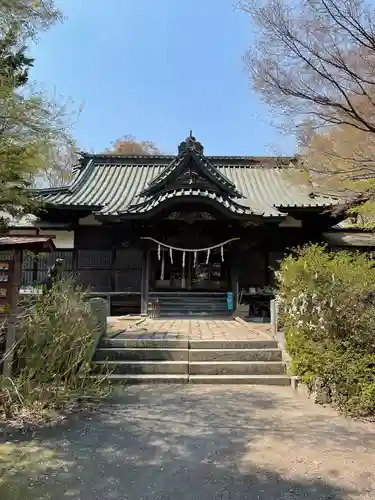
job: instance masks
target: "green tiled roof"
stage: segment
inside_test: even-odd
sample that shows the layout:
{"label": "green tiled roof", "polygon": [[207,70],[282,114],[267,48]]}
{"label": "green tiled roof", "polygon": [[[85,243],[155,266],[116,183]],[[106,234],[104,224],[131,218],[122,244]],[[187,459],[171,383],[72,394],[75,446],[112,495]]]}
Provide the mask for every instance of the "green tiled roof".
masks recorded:
{"label": "green tiled roof", "polygon": [[77,207],[88,206],[101,215],[115,215],[144,213],[160,204],[168,198],[192,195],[216,201],[232,212],[241,215],[257,214],[266,217],[279,217],[284,215],[288,208],[330,207],[339,203],[339,199],[333,196],[311,195],[312,187],[293,178],[293,172],[298,172],[298,168],[293,166],[294,159],[283,158],[284,165],[280,165],[280,159],[265,157],[205,157],[210,169],[216,170],[219,181],[223,180],[233,186],[238,196],[229,196],[205,189],[168,189],[153,195],[148,195],[143,192],[170,174],[172,164],[176,162],[176,157],[163,155],[143,156],[86,155],[85,162],[76,175],[74,182],[68,188],[40,190],[38,192],[46,202],[60,206]]}
{"label": "green tiled roof", "polygon": [[137,205],[133,205],[128,208],[127,212],[132,213],[146,213],[169,199],[177,199],[181,197],[188,196],[202,197],[208,199],[214,200],[228,210],[239,215],[250,215],[254,213],[252,209],[240,204],[229,197],[223,196],[213,191],[198,189],[190,189],[183,188],[177,189],[169,190],[153,197],[149,197]]}
{"label": "green tiled roof", "polygon": [[186,160],[200,163],[208,176],[215,180],[227,191],[235,196],[242,196],[236,189],[236,186],[217,168],[210,162],[208,158],[195,151],[191,151],[188,157],[186,153],[177,157],[152,180],[149,184],[147,191],[149,192],[161,187],[166,180],[174,171],[178,171]]}

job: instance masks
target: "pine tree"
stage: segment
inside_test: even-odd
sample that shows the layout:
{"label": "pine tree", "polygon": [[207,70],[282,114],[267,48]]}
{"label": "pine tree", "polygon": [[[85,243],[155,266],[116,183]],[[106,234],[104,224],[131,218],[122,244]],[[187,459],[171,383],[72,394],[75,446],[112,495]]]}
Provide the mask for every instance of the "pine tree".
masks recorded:
{"label": "pine tree", "polygon": [[28,82],[29,70],[33,65],[34,59],[27,56],[26,53],[26,46],[19,46],[19,30],[15,27],[11,27],[0,39],[0,78],[5,79],[5,84],[13,84],[14,88],[17,88],[23,86]]}
{"label": "pine tree", "polygon": [[[2,25],[0,31],[0,215],[5,212],[14,215],[20,215],[35,207],[36,202],[31,197],[28,188],[33,177],[44,168],[47,157],[56,145],[68,139],[65,107],[50,100],[45,95],[36,92],[28,86],[29,71],[35,61],[27,55],[24,26],[20,22],[13,21],[6,30]],[[3,6],[0,1],[0,13]],[[4,217],[1,221],[4,226]]]}

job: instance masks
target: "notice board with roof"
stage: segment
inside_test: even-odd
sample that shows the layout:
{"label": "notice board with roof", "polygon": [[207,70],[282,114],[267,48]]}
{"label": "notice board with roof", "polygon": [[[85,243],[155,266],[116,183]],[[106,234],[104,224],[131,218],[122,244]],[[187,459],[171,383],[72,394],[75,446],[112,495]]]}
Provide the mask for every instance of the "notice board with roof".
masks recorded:
{"label": "notice board with roof", "polygon": [[52,240],[45,237],[21,237],[5,236],[0,238],[0,357],[0,366],[5,376],[10,376],[11,372],[13,357],[12,348],[15,342],[15,325],[17,317],[17,309],[21,279],[22,263],[22,255],[24,250],[28,250],[34,252],[52,252],[55,248]]}

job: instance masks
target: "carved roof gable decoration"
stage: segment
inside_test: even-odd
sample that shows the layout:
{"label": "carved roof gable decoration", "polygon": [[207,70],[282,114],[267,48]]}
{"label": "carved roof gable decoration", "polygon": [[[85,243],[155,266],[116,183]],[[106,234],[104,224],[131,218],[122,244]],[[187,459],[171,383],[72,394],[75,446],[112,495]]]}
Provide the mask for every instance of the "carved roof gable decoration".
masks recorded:
{"label": "carved roof gable decoration", "polygon": [[216,219],[213,215],[207,212],[172,212],[168,215],[167,219],[172,220],[178,220],[188,222],[186,223],[191,224],[197,221],[206,220],[204,221],[211,220],[209,221],[216,220]]}
{"label": "carved roof gable decoration", "polygon": [[183,174],[186,176],[188,180],[188,184],[197,184],[199,181],[200,174],[197,172],[190,166],[186,172]]}
{"label": "carved roof gable decoration", "polygon": [[168,188],[172,189],[187,188],[195,188],[208,189],[217,192],[221,191],[218,186],[203,175],[193,162],[190,162],[181,173],[174,179],[170,179],[170,182],[168,184]]}
{"label": "carved roof gable decoration", "polygon": [[243,195],[230,180],[211,163],[203,154],[204,149],[202,144],[196,140],[190,130],[190,135],[185,141],[181,142],[178,148],[178,156],[155,178],[150,182],[147,188],[142,191],[141,196],[154,196],[161,193],[175,189],[188,188],[204,189],[210,192],[220,193],[224,196],[239,198],[243,198]]}
{"label": "carved roof gable decoration", "polygon": [[198,153],[199,154],[203,155],[204,149],[203,145],[199,142],[195,140],[197,139],[192,135],[192,131],[190,131],[190,135],[189,136],[185,141],[181,142],[178,148],[178,154],[180,155],[188,151],[194,151]]}

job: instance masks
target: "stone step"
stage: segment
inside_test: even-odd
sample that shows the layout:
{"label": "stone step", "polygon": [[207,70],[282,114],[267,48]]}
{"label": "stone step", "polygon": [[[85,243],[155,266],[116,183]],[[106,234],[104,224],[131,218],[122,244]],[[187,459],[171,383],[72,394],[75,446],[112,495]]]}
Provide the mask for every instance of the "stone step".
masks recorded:
{"label": "stone step", "polygon": [[202,319],[202,318],[206,319],[210,319],[225,318],[230,317],[231,313],[230,311],[215,312],[202,310],[198,312],[196,311],[184,311],[186,312],[181,311],[177,312],[169,311],[160,311],[159,318],[179,319]]}
{"label": "stone step", "polygon": [[[159,304],[160,311],[167,311],[176,312],[180,311],[184,312],[189,311],[217,311],[221,312],[224,311],[228,311],[227,303],[216,303],[188,302],[184,301],[184,302],[163,302]],[[149,310],[152,310],[152,304],[148,305]]]}
{"label": "stone step", "polygon": [[99,375],[93,375],[89,378],[101,379],[99,378],[104,378],[114,383],[137,384],[145,384],[149,383],[154,384],[162,384],[166,383],[173,384],[187,384],[189,380],[189,376],[186,374],[111,374],[107,376]]}
{"label": "stone step", "polygon": [[94,361],[138,361],[146,360],[161,361],[188,361],[192,362],[211,361],[223,361],[227,362],[236,361],[282,361],[282,352],[278,349],[195,349],[157,348],[125,348],[121,347],[115,348],[98,348],[96,351]]}
{"label": "stone step", "polygon": [[154,297],[150,298],[148,302],[152,303],[158,301],[161,303],[219,303],[226,303],[227,301],[226,297],[218,296],[208,296],[204,297],[196,296],[186,296],[171,295],[167,296]]}
{"label": "stone step", "polygon": [[[160,317],[167,317],[171,319],[180,318],[193,319],[190,317],[194,317],[202,319],[207,319],[221,317],[227,317],[231,316],[232,312],[227,309],[211,309],[200,307],[202,308],[181,308],[183,307],[174,309],[170,308],[160,308],[159,313]],[[150,315],[152,314],[152,310],[150,310]]]}
{"label": "stone step", "polygon": [[281,375],[285,374],[285,365],[283,362],[275,361],[255,361],[251,362],[245,361],[233,361],[229,362],[215,361],[203,361],[199,362],[189,362],[189,373],[192,375]]}
{"label": "stone step", "polygon": [[215,350],[230,349],[242,350],[245,349],[278,349],[278,343],[276,340],[264,339],[260,338],[256,340],[199,340],[191,339],[189,342],[189,348],[194,350],[209,349]]}
{"label": "stone step", "polygon": [[282,361],[282,353],[280,349],[273,348],[275,349],[193,349],[189,350],[189,362],[214,361],[223,361],[227,362],[236,361]]}
{"label": "stone step", "polygon": [[[205,300],[203,301],[199,299],[189,300],[185,299],[172,298],[168,299],[161,299],[158,304],[164,305],[162,304],[169,305],[175,305],[175,306],[184,304],[195,305],[200,306],[198,305],[215,306],[223,306],[227,304],[228,303],[224,300],[215,300],[217,301]],[[153,301],[149,302],[153,304]]]}
{"label": "stone step", "polygon": [[188,349],[164,348],[100,348],[96,350],[94,361],[148,361],[188,361],[189,357],[189,353]]}
{"label": "stone step", "polygon": [[255,385],[282,386],[290,386],[290,378],[285,375],[247,375],[189,375],[189,383],[194,384],[219,384],[228,385],[232,384]]}
{"label": "stone step", "polygon": [[[110,348],[114,349],[123,348],[129,348],[133,349],[140,348],[159,349],[168,349],[219,350],[225,350],[232,349],[236,350],[251,349],[278,349],[278,344],[276,340],[263,339],[255,340],[234,340],[230,341],[224,340],[192,340],[177,338],[164,338],[167,333],[161,334],[160,338],[156,337],[137,337],[137,334],[121,334],[115,337],[102,339],[98,348]],[[173,331],[167,334],[173,336]]]}
{"label": "stone step", "polygon": [[[184,311],[192,310],[193,311],[205,310],[210,311],[228,311],[228,306],[221,304],[194,304],[182,303],[180,304],[165,304],[160,306],[160,310],[177,311],[181,310]],[[149,306],[150,309],[153,306]]]}
{"label": "stone step", "polygon": [[124,348],[135,349],[139,348],[160,349],[188,349],[189,345],[189,341],[186,339],[175,339],[153,338],[137,338],[126,336],[119,335],[119,336],[112,338],[107,338],[103,339],[100,343],[99,348],[110,348],[115,349]]}
{"label": "stone step", "polygon": [[158,299],[152,299],[147,302],[150,303],[155,303],[157,302],[162,305],[164,304],[173,305],[189,304],[202,305],[226,305],[228,301],[224,298],[203,298],[197,297],[187,298],[175,296],[169,297],[162,297]]}
{"label": "stone step", "polygon": [[148,310],[152,312],[152,304],[157,300],[159,303],[159,317],[162,318],[184,319],[203,318],[221,318],[231,316],[231,311],[228,310],[225,293],[216,295],[210,294],[188,293],[183,294],[173,293],[163,294],[150,296]]}
{"label": "stone step", "polygon": [[184,299],[187,299],[195,297],[198,298],[207,298],[211,299],[222,298],[227,298],[227,293],[222,291],[220,292],[212,292],[208,291],[204,292],[200,291],[183,291],[176,289],[177,290],[166,292],[156,292],[158,291],[149,292],[149,298],[152,299],[157,298],[172,297],[176,297]]}
{"label": "stone step", "polygon": [[93,363],[94,370],[98,370],[103,369],[107,370],[112,374],[182,374],[188,374],[189,370],[189,366],[188,362],[180,361],[107,361],[98,361]]}
{"label": "stone step", "polygon": [[95,371],[106,370],[110,373],[119,374],[179,374],[204,375],[280,375],[285,374],[285,364],[281,362],[267,361],[250,362],[244,361],[236,361],[228,362],[214,361],[210,362],[204,361],[200,362],[174,361],[119,361],[97,361],[93,362],[93,367]]}
{"label": "stone step", "polygon": [[[121,333],[112,337],[105,337],[101,340],[100,347],[107,345],[110,347],[139,347],[174,348],[209,349],[254,349],[277,348],[278,344],[277,340],[257,336],[250,340],[202,340],[198,338],[187,339],[178,335],[172,331],[166,331],[159,334],[148,333],[150,334],[140,334],[136,332],[132,333],[131,332]],[[125,343],[131,343],[128,345],[122,345]]]}
{"label": "stone step", "polygon": [[111,374],[107,376],[101,375],[92,375],[91,378],[104,378],[109,380],[114,383],[137,384],[185,384],[189,383],[196,384],[215,384],[232,385],[236,384],[249,385],[287,386],[290,386],[290,378],[284,375],[209,375],[153,374]]}

